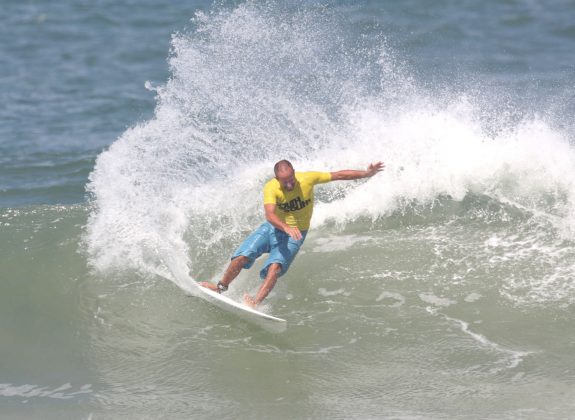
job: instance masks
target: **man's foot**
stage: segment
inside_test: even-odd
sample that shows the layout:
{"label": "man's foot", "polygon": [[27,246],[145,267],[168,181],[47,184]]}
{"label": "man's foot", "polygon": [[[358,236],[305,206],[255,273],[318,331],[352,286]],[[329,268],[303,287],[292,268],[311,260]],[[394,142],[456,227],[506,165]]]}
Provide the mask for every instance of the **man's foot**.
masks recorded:
{"label": "man's foot", "polygon": [[209,289],[213,291],[218,292],[218,289],[216,285],[212,283],[206,282],[201,282],[198,284],[203,287]]}
{"label": "man's foot", "polygon": [[244,297],[244,305],[245,305],[254,309],[256,308],[257,304],[256,302],[249,294],[245,293],[243,299]]}

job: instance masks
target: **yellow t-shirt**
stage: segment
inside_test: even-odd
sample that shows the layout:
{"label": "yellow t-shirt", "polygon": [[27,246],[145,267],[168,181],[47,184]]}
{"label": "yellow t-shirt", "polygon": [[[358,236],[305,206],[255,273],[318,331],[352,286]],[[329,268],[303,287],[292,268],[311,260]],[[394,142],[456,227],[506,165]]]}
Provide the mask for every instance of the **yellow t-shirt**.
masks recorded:
{"label": "yellow t-shirt", "polygon": [[331,174],[328,172],[295,172],[296,185],[292,191],[288,191],[281,188],[280,182],[275,178],[267,182],[264,187],[264,204],[276,204],[276,208],[275,213],[283,222],[292,227],[298,227],[300,231],[308,230],[313,211],[313,205],[314,201],[313,190],[314,185],[331,181]]}

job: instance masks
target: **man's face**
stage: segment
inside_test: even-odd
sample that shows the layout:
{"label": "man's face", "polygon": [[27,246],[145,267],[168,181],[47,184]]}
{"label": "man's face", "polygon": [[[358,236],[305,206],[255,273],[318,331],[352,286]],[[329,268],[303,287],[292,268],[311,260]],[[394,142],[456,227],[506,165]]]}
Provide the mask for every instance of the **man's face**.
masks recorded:
{"label": "man's face", "polygon": [[295,174],[293,170],[294,169],[287,169],[278,173],[277,177],[275,178],[279,181],[282,188],[288,191],[292,191],[295,187],[296,183]]}

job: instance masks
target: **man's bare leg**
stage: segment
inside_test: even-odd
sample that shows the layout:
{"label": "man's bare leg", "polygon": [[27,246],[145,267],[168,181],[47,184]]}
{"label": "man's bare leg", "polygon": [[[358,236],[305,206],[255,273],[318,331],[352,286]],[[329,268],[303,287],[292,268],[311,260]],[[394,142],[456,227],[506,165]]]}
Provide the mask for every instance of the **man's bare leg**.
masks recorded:
{"label": "man's bare leg", "polygon": [[268,295],[274,287],[281,272],[281,264],[277,263],[273,263],[269,266],[266,277],[264,281],[260,287],[256,295],[255,299],[248,294],[244,294],[244,304],[253,308],[254,308],[264,300]]}
{"label": "man's bare leg", "polygon": [[[229,286],[229,285],[238,275],[241,271],[244,266],[249,262],[249,258],[245,256],[239,256],[233,259],[232,259],[223,276],[219,282],[225,286]],[[218,291],[217,285],[209,282],[201,282],[200,285],[214,291]]]}

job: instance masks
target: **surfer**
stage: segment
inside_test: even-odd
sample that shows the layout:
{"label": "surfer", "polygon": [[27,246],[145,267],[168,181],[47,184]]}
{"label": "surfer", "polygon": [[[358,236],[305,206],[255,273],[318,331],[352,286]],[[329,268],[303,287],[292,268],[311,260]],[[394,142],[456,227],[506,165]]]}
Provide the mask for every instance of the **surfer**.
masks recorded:
{"label": "surfer", "polygon": [[265,253],[270,254],[259,276],[264,280],[257,293],[255,298],[246,293],[244,297],[244,304],[254,308],[261,303],[274,287],[278,278],[286,273],[304,241],[308,231],[313,210],[313,185],[340,180],[353,180],[370,177],[383,170],[385,166],[383,162],[371,163],[366,170],[342,170],[335,172],[295,172],[291,163],[285,159],[275,163],[274,170],[275,177],[266,183],[263,190],[264,196],[264,208],[266,221],[249,236],[232,255],[231,261],[222,278],[217,284],[202,281],[201,285],[219,293],[225,292],[232,281],[236,278],[243,268],[249,269],[257,258]]}

